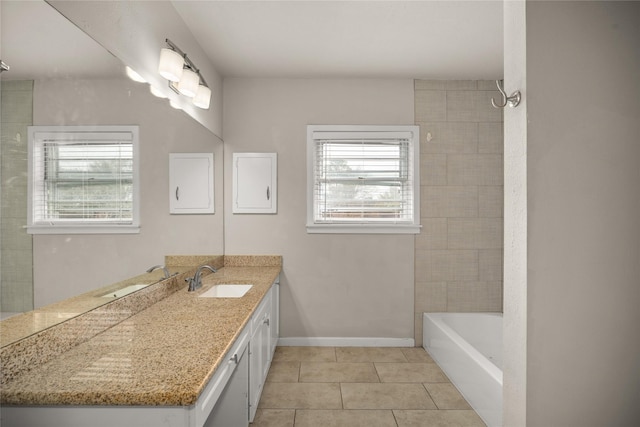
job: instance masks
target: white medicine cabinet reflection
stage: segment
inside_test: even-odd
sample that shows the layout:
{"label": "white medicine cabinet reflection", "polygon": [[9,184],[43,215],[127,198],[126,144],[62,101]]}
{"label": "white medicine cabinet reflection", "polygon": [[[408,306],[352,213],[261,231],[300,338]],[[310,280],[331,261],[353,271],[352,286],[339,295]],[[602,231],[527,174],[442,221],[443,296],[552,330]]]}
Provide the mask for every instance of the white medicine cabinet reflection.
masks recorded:
{"label": "white medicine cabinet reflection", "polygon": [[214,214],[214,172],[213,153],[170,153],[170,171],[169,175],[170,185],[169,193],[170,201],[170,214]]}
{"label": "white medicine cabinet reflection", "polygon": [[272,214],[277,212],[277,153],[233,153],[233,188],[232,213]]}

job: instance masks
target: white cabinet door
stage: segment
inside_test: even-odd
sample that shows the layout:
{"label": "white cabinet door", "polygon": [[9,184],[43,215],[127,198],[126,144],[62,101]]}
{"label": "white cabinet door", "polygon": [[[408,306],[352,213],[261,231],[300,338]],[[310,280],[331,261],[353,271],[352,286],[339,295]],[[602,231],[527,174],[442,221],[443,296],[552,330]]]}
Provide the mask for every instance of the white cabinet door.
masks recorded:
{"label": "white cabinet door", "polygon": [[269,368],[271,359],[270,349],[271,327],[270,329],[271,320],[270,319],[272,307],[272,292],[270,290],[258,307],[251,320],[252,335],[249,346],[250,350],[249,357],[249,421],[253,421]]}
{"label": "white cabinet door", "polygon": [[213,178],[214,174],[213,153],[170,153],[170,214],[197,214],[214,213],[214,195]]}
{"label": "white cabinet door", "polygon": [[263,382],[262,377],[261,354],[262,342],[263,336],[262,332],[263,326],[259,326],[254,332],[249,344],[249,421],[253,422],[261,394]]}
{"label": "white cabinet door", "polygon": [[233,213],[277,213],[277,153],[233,153],[233,199],[232,209]]}
{"label": "white cabinet door", "polygon": [[247,351],[246,346],[242,353],[233,355],[237,358],[237,365],[215,406],[204,425],[204,427],[218,427],[222,426],[245,427],[249,424],[247,408],[248,408],[248,390],[249,372]]}

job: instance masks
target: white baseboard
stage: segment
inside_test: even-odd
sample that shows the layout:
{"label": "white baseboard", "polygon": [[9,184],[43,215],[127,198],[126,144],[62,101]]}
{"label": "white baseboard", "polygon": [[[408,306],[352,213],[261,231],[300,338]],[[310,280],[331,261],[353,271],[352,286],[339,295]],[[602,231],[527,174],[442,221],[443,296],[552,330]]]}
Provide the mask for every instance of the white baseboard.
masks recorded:
{"label": "white baseboard", "polygon": [[277,346],[314,346],[337,347],[415,347],[415,340],[412,338],[381,338],[367,337],[279,337]]}

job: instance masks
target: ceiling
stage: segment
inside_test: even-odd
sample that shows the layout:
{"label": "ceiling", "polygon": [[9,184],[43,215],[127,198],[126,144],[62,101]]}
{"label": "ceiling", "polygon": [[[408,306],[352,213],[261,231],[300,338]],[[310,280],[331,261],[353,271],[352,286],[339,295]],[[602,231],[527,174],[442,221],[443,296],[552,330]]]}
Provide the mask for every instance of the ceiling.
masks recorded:
{"label": "ceiling", "polygon": [[[286,77],[303,78],[326,77],[467,79],[494,79],[502,76],[503,52],[502,1],[300,1],[197,1],[173,0],[173,5],[223,77]],[[2,59],[11,66],[11,72],[2,74],[3,79],[33,78],[37,76],[62,77],[75,73],[88,77],[100,77],[122,72],[122,66],[117,60],[43,1],[2,1]]]}
{"label": "ceiling", "polygon": [[2,60],[11,67],[9,71],[2,73],[2,80],[26,80],[42,78],[64,78],[78,76],[86,78],[97,78],[123,74],[123,64],[109,53],[100,45],[84,33],[44,1],[18,1],[0,0],[1,12],[1,22]]}
{"label": "ceiling", "polygon": [[502,75],[503,61],[503,22],[502,1],[304,1],[197,1],[173,0],[174,6],[220,73],[226,77],[394,77],[448,79],[494,79]]}

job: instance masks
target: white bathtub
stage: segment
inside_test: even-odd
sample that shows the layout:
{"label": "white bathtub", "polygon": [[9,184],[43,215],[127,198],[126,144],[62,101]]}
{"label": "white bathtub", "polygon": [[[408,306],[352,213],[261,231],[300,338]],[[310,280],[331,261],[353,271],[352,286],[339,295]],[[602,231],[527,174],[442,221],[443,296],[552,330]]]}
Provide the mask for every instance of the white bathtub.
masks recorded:
{"label": "white bathtub", "polygon": [[502,427],[502,313],[423,313],[423,346],[445,373],[456,387],[489,427]]}

